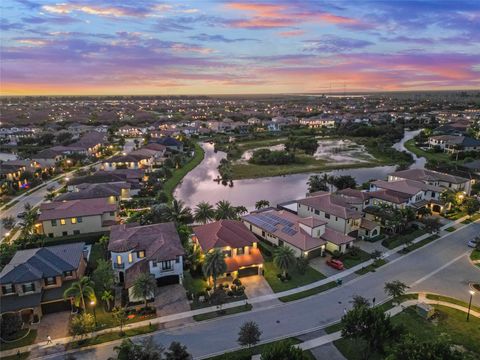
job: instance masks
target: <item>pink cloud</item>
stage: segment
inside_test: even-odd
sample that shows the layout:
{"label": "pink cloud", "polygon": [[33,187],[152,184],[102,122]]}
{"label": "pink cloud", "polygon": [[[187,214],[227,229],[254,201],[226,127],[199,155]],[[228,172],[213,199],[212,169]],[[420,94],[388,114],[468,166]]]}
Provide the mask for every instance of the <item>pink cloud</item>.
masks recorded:
{"label": "pink cloud", "polygon": [[279,32],[278,35],[282,37],[293,37],[300,36],[306,33],[302,30],[293,30],[291,31],[287,31]]}

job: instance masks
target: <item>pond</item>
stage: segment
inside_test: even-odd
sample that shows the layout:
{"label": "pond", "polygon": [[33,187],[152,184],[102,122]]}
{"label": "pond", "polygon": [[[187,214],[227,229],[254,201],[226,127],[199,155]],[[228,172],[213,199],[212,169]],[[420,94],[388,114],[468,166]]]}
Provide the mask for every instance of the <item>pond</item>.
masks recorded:
{"label": "pond", "polygon": [[[206,201],[213,204],[221,200],[227,200],[236,206],[243,205],[250,210],[254,209],[255,202],[261,199],[269,200],[272,205],[283,202],[304,197],[307,192],[307,182],[312,173],[297,174],[274,177],[252,179],[234,180],[234,187],[224,186],[213,181],[218,175],[217,167],[221,159],[227,157],[223,151],[215,153],[213,144],[204,143],[202,146],[205,151],[205,159],[185,177],[180,185],[175,189],[174,197],[182,201],[188,206],[194,208],[200,201]],[[376,167],[337,170],[326,172],[330,175],[352,175],[359,184],[372,179],[385,179],[389,173],[394,172],[397,166],[380,166]],[[412,138],[416,135],[406,132],[405,136]],[[421,158],[416,161],[421,162]]]}

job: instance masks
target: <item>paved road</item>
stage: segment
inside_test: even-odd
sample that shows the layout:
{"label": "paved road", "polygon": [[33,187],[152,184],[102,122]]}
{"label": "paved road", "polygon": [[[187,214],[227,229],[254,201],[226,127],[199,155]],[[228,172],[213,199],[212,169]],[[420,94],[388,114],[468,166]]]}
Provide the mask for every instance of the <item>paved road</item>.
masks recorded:
{"label": "paved road", "polygon": [[[378,271],[356,279],[330,291],[298,301],[274,306],[215,320],[191,324],[183,327],[161,331],[153,334],[155,341],[167,345],[173,341],[178,341],[186,345],[191,353],[197,358],[238,347],[236,342],[239,326],[246,321],[256,321],[263,332],[262,341],[271,340],[306,332],[339,320],[345,307],[350,309],[352,296],[356,294],[371,298],[375,297],[378,303],[386,298],[383,289],[385,281],[399,280],[409,284],[414,284],[414,291],[429,290],[456,297],[464,300],[468,300],[468,283],[472,281],[480,281],[480,271],[470,264],[466,255],[469,250],[466,245],[467,240],[480,233],[480,224],[476,223],[462,229],[422,248],[406,256],[401,257],[384,266]],[[75,352],[76,359],[106,359],[113,354],[113,346],[118,345],[110,343],[102,345],[91,350]],[[44,358],[63,359],[63,355],[52,355]],[[480,295],[474,298],[475,305],[480,305]],[[447,279],[442,279],[443,274],[448,274]]]}

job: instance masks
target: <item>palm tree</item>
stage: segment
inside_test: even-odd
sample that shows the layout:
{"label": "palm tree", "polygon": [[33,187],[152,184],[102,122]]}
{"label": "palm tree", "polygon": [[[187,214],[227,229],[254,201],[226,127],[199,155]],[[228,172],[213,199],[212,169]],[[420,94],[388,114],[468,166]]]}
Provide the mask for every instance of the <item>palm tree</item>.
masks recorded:
{"label": "palm tree", "polygon": [[202,223],[205,224],[210,221],[215,217],[215,211],[212,205],[207,202],[203,201],[198,204],[197,205],[194,211],[194,220]]}
{"label": "palm tree", "polygon": [[217,277],[222,274],[226,272],[227,266],[225,260],[225,256],[220,249],[215,249],[206,254],[203,266],[203,271],[206,277],[213,277],[213,288],[216,289],[216,285]]}
{"label": "palm tree", "polygon": [[154,278],[148,273],[141,273],[134,282],[132,289],[132,293],[133,297],[138,298],[142,298],[144,302],[144,307],[147,308],[147,301],[150,296],[154,293],[156,287],[156,283]]}
{"label": "palm tree", "polygon": [[275,249],[273,261],[276,266],[283,272],[283,276],[286,277],[288,269],[292,267],[296,263],[296,259],[293,250],[289,247],[284,246],[280,246]]}
{"label": "palm tree", "polygon": [[418,208],[417,215],[423,218],[424,217],[432,214],[431,210],[428,208],[424,206],[419,209]]}
{"label": "palm tree", "polygon": [[110,311],[110,308],[111,302],[114,298],[111,291],[109,290],[104,290],[101,297],[101,300],[105,302],[107,311]]}
{"label": "palm tree", "polygon": [[237,206],[236,208],[237,216],[240,215],[244,215],[242,214],[248,213],[248,209],[244,206]]}
{"label": "palm tree", "polygon": [[7,230],[11,230],[15,225],[15,220],[12,216],[8,216],[3,218],[2,219],[2,223],[3,227]]}
{"label": "palm tree", "polygon": [[328,191],[329,189],[325,180],[319,177],[321,176],[318,175],[312,175],[307,182],[309,193],[311,193],[319,191]]}
{"label": "palm tree", "polygon": [[86,310],[86,306],[85,297],[92,301],[96,300],[94,289],[94,283],[86,276],[82,276],[80,280],[73,283],[69,288],[65,290],[63,295],[65,299],[73,297],[75,306],[79,307],[80,304],[83,310]]}
{"label": "palm tree", "polygon": [[220,200],[222,201],[217,202],[216,207],[215,219],[217,220],[228,219],[236,219],[237,217],[237,209],[233,206],[232,206],[230,202],[225,200]]}
{"label": "palm tree", "polygon": [[198,267],[202,262],[202,252],[199,247],[192,244],[190,244],[187,248],[187,260],[190,265],[191,271],[192,269],[195,273],[197,271]]}
{"label": "palm tree", "polygon": [[189,207],[185,207],[183,201],[179,200],[173,200],[171,204],[165,209],[165,215],[168,221],[172,221],[176,223],[189,223],[192,219],[191,209]]}
{"label": "palm tree", "polygon": [[255,203],[255,207],[258,211],[259,210],[263,208],[268,207],[270,206],[270,202],[267,200],[260,200]]}

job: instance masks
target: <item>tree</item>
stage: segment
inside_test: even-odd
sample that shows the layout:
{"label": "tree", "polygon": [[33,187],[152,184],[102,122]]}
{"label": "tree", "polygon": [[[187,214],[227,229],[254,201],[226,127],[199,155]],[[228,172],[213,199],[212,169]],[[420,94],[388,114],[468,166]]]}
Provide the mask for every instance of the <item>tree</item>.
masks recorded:
{"label": "tree", "polygon": [[359,295],[355,295],[354,294],[352,304],[353,302],[353,307],[360,307],[364,306],[368,307],[370,306],[370,302],[364,297]]}
{"label": "tree", "polygon": [[222,274],[226,272],[227,266],[225,260],[225,256],[220,249],[214,249],[208,252],[205,256],[203,267],[203,271],[206,277],[213,277],[213,287],[215,290],[216,286],[217,277]]}
{"label": "tree", "polygon": [[261,354],[261,360],[306,360],[310,359],[303,351],[303,350],[295,346],[292,341],[287,340],[282,341],[278,341],[266,346],[263,350]]}
{"label": "tree", "polygon": [[23,321],[18,313],[4,313],[0,318],[0,337],[4,340],[13,340],[17,334],[22,328]]}
{"label": "tree", "polygon": [[273,263],[283,272],[283,276],[286,277],[289,269],[296,263],[296,259],[293,251],[290,247],[282,246],[278,246],[274,251]]}
{"label": "tree", "polygon": [[405,294],[406,291],[409,287],[401,281],[395,280],[394,281],[385,283],[384,290],[387,295],[392,297],[395,301],[400,297]]}
{"label": "tree", "polygon": [[123,327],[127,320],[126,314],[127,315],[126,311],[123,307],[117,306],[115,306],[112,310],[112,316],[115,324],[120,327],[120,333],[123,334]]}
{"label": "tree", "polygon": [[84,311],[86,308],[85,298],[87,298],[91,301],[95,300],[94,284],[88,276],[84,276],[79,280],[73,283],[69,288],[65,290],[63,295],[65,299],[72,297],[74,299],[74,303],[77,307],[81,306]]}
{"label": "tree", "polygon": [[355,307],[342,317],[341,322],[343,326],[342,333],[342,337],[354,339],[363,339],[366,343],[364,351],[364,359],[369,359],[373,351],[384,352],[384,348],[387,343],[397,337],[401,334],[401,328],[394,325],[390,317],[377,308],[372,308],[365,306]]}
{"label": "tree", "polygon": [[373,260],[376,261],[380,259],[382,255],[382,252],[379,250],[374,250],[370,255]]}
{"label": "tree", "polygon": [[95,331],[96,326],[95,325],[95,320],[92,314],[84,312],[84,313],[74,316],[70,323],[70,333],[74,336],[81,336],[91,332]]}
{"label": "tree", "polygon": [[270,202],[267,200],[260,200],[255,203],[255,207],[258,211],[259,210],[263,208],[269,207],[270,206]]}
{"label": "tree", "polygon": [[187,249],[187,260],[191,270],[194,272],[197,272],[199,266],[201,265],[202,261],[202,252],[199,246],[196,246],[192,244],[189,244],[186,249]]}
{"label": "tree", "polygon": [[312,175],[307,182],[308,188],[309,193],[312,193],[320,191],[329,191],[328,185],[327,184],[324,179],[323,179],[318,175]]}
{"label": "tree", "polygon": [[335,187],[339,190],[345,189],[348,188],[355,188],[356,186],[356,182],[354,178],[352,176],[348,175],[343,175],[341,176],[335,177],[332,182]]}
{"label": "tree", "polygon": [[470,197],[463,202],[462,207],[465,212],[470,216],[474,214],[480,210],[480,203],[476,198]]}
{"label": "tree", "polygon": [[68,145],[71,141],[74,135],[69,132],[66,132],[64,131],[59,133],[56,136],[56,142],[61,144],[64,145]]}
{"label": "tree", "polygon": [[7,230],[11,230],[15,225],[15,219],[12,217],[14,216],[9,216],[2,218],[2,223],[3,227]]}
{"label": "tree", "polygon": [[105,290],[102,292],[101,299],[101,300],[105,302],[107,312],[108,311],[110,311],[111,303],[111,302],[114,298],[114,297],[111,290]]}
{"label": "tree", "polygon": [[178,224],[184,224],[189,223],[193,220],[190,207],[185,207],[183,201],[179,200],[173,200],[171,204],[165,209],[165,216],[168,221],[172,221]]}
{"label": "tree", "polygon": [[308,269],[309,262],[308,258],[304,257],[300,257],[296,259],[296,267],[299,273],[299,274],[304,275]]}
{"label": "tree", "polygon": [[232,206],[230,202],[225,200],[222,200],[218,202],[217,201],[216,206],[215,218],[216,220],[229,219],[237,219],[237,209],[233,206]]}
{"label": "tree", "polygon": [[103,259],[98,259],[97,266],[93,272],[92,276],[92,280],[95,285],[95,288],[99,294],[104,291],[108,291],[112,289],[114,285],[114,272],[112,268],[111,262]]}
{"label": "tree", "polygon": [[187,347],[183,345],[178,342],[172,342],[169,347],[167,352],[165,354],[165,359],[168,360],[191,360],[192,356],[188,353],[187,348]]}
{"label": "tree", "polygon": [[148,299],[152,297],[156,288],[156,283],[154,277],[149,273],[141,273],[134,282],[132,288],[132,293],[133,297],[143,299],[145,308],[147,307],[147,303]]}
{"label": "tree", "polygon": [[430,341],[423,342],[414,337],[414,336],[410,334],[403,337],[393,348],[391,354],[385,359],[390,360],[442,360],[446,359],[451,360],[460,360],[464,359],[463,354],[453,347],[451,343],[446,339],[434,339]]}
{"label": "tree", "polygon": [[103,255],[105,256],[106,252],[107,253],[109,241],[109,236],[107,235],[103,235],[98,241],[102,248],[104,253]]}
{"label": "tree", "polygon": [[422,218],[426,216],[428,216],[432,214],[431,210],[427,207],[424,206],[419,209],[418,208],[417,215]]}
{"label": "tree", "polygon": [[207,202],[203,201],[198,204],[194,210],[194,220],[201,223],[205,224],[214,219],[215,215],[215,211],[212,205]]}
{"label": "tree", "polygon": [[259,342],[262,333],[259,328],[258,324],[252,321],[244,323],[240,328],[238,340],[237,340],[240,345],[249,347],[255,345]]}
{"label": "tree", "polygon": [[438,218],[424,218],[423,221],[422,221],[425,226],[425,228],[428,232],[433,233],[434,233],[438,232],[442,225],[441,224]]}
{"label": "tree", "polygon": [[236,208],[235,206],[237,216],[247,213],[248,213],[248,209],[244,206],[237,206]]}
{"label": "tree", "polygon": [[137,344],[133,343],[130,339],[123,340],[120,346],[114,347],[114,349],[117,353],[117,360],[162,360],[162,353],[164,352],[164,348],[161,346],[156,344],[151,336],[142,340]]}

